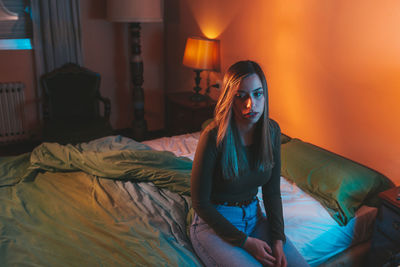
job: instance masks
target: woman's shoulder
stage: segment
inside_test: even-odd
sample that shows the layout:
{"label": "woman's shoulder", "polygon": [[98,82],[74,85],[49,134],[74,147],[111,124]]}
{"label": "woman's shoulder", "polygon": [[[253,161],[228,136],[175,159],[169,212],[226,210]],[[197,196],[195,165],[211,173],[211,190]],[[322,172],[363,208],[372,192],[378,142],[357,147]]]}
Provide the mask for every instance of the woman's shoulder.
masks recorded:
{"label": "woman's shoulder", "polygon": [[269,125],[270,133],[275,135],[276,134],[280,134],[281,132],[281,130],[279,124],[274,120],[273,119],[269,119]]}
{"label": "woman's shoulder", "polygon": [[218,131],[216,123],[213,121],[207,125],[202,131],[199,139],[206,143],[215,145],[216,143],[217,135],[217,131]]}
{"label": "woman's shoulder", "polygon": [[269,118],[270,139],[271,137],[272,144],[274,149],[280,145],[281,143],[280,138],[281,140],[281,132],[279,124],[275,121]]}

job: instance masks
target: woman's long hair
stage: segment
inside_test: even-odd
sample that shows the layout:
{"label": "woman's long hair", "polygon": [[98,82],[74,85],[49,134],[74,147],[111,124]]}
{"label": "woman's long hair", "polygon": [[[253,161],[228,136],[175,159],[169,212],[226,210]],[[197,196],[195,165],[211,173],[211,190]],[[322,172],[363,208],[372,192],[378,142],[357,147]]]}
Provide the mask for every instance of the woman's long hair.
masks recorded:
{"label": "woman's long hair", "polygon": [[267,170],[273,166],[273,153],[269,125],[268,98],[267,82],[264,74],[260,66],[256,63],[252,61],[239,61],[231,66],[224,75],[222,92],[219,98],[216,106],[214,119],[217,130],[217,146],[222,149],[221,165],[224,178],[231,179],[239,177],[241,173],[249,169],[248,160],[245,153],[233,115],[233,104],[235,96],[242,80],[255,73],[260,79],[262,84],[265,101],[263,114],[257,123],[253,140],[257,145],[255,149],[254,162],[254,167],[261,171]]}

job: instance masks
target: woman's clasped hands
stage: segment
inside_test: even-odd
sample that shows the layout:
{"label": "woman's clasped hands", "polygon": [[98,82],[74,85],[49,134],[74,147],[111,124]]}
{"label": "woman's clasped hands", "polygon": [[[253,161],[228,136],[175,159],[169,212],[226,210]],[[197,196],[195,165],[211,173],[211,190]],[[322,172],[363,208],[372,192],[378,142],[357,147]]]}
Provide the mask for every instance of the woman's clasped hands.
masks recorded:
{"label": "woman's clasped hands", "polygon": [[281,240],[275,241],[273,245],[273,250],[265,241],[252,237],[248,237],[245,242],[243,248],[259,261],[263,266],[283,267],[287,267],[286,259],[283,250],[283,244]]}

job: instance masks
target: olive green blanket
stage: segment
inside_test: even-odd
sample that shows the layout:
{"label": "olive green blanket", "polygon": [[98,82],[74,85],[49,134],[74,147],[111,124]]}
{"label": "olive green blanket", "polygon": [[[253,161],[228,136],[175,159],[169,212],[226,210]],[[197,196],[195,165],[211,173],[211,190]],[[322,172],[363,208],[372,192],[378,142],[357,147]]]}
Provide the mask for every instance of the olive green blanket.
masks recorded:
{"label": "olive green blanket", "polygon": [[190,208],[189,192],[191,160],[175,157],[172,153],[153,151],[141,144],[118,137],[110,137],[77,146],[63,146],[53,143],[45,143],[35,149],[32,153],[13,157],[0,158],[0,256],[1,266],[201,266],[193,252],[186,231],[186,216]]}

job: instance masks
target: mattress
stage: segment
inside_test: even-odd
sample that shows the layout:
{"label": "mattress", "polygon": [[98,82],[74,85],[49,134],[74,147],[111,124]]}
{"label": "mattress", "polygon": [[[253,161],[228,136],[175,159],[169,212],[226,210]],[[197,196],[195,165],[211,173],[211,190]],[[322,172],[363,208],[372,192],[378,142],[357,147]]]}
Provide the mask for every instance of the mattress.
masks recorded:
{"label": "mattress", "polygon": [[[304,192],[295,184],[290,182],[281,176],[281,189],[285,229],[285,234],[293,243],[306,260],[312,266],[317,266],[333,256],[343,251],[352,246],[368,240],[371,236],[373,227],[373,223],[377,213],[377,209],[373,207],[363,206],[357,211],[355,217],[345,226],[339,226],[320,203]],[[187,157],[193,160],[200,132],[193,133],[170,137],[165,137],[143,142],[145,144],[156,150],[165,150],[173,152],[177,156]],[[258,195],[261,200],[261,190]]]}

